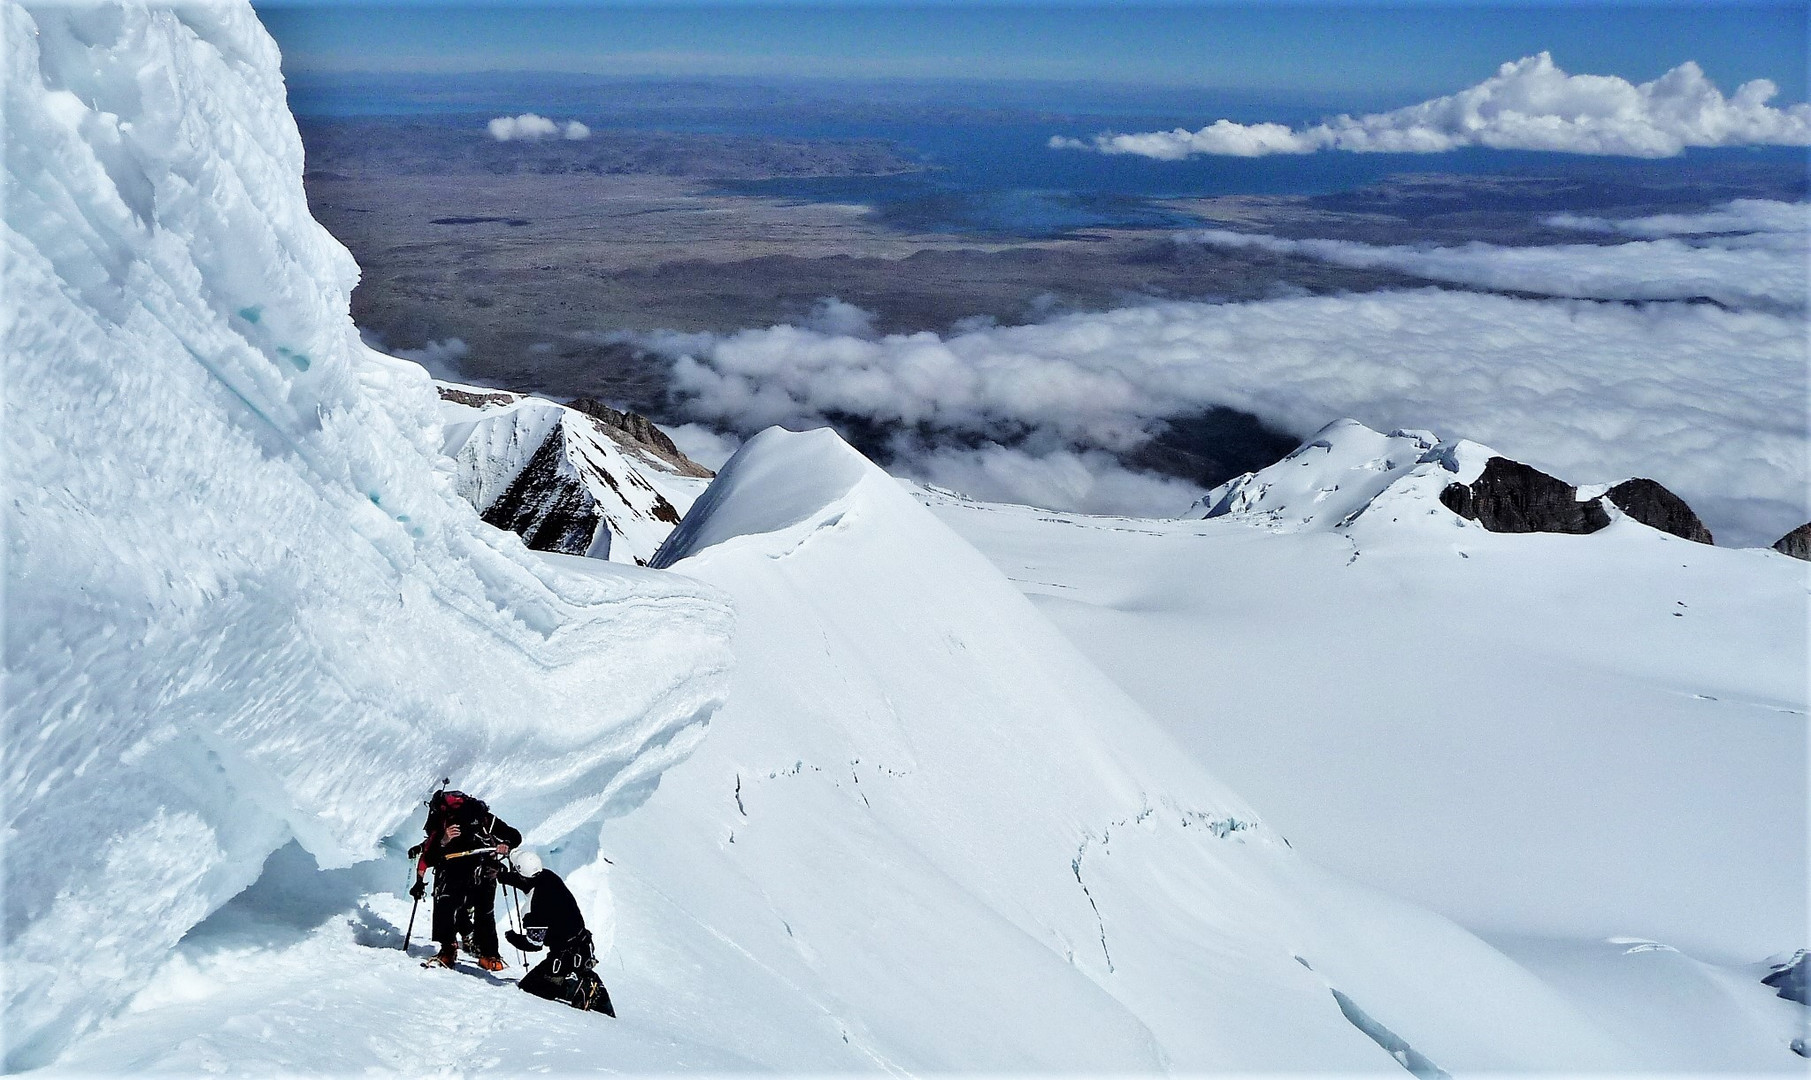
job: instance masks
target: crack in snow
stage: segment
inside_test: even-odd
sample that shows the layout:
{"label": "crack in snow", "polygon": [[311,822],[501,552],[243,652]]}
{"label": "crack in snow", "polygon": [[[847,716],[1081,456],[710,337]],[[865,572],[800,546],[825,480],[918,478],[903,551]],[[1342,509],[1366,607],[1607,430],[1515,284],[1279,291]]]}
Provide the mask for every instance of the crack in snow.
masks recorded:
{"label": "crack in snow", "polygon": [[1099,933],[1099,938],[1109,975],[1116,971],[1112,960],[1105,930],[1104,920],[1087,884],[1082,876],[1081,867],[1089,842],[1089,838],[1084,838],[1071,865],[1072,871],[1095,916]]}
{"label": "crack in snow", "polygon": [[1342,1013],[1350,1023],[1378,1044],[1407,1071],[1424,1080],[1451,1080],[1450,1074],[1443,1070],[1357,1006],[1350,997],[1330,987],[1331,992]]}

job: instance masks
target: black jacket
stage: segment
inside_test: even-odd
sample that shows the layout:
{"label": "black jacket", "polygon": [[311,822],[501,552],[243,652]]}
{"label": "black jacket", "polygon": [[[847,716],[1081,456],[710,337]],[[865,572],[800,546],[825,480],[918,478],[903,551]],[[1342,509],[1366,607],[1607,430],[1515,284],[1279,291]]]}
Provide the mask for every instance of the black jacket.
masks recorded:
{"label": "black jacket", "polygon": [[[482,800],[466,797],[458,807],[434,808],[426,825],[427,836],[422,845],[411,852],[419,856],[421,869],[440,866],[453,856],[481,849],[493,849],[499,844],[506,844],[512,849],[521,845],[522,834],[495,815]],[[442,838],[448,824],[458,824],[462,834],[449,842]],[[454,860],[462,868],[469,865],[476,872],[479,864],[485,861],[480,857]]]}
{"label": "black jacket", "polygon": [[566,948],[586,933],[585,923],[575,899],[561,878],[549,869],[529,877],[507,870],[499,874],[498,882],[532,894],[531,901],[522,918],[524,933],[528,940],[538,946],[542,945],[556,952]]}

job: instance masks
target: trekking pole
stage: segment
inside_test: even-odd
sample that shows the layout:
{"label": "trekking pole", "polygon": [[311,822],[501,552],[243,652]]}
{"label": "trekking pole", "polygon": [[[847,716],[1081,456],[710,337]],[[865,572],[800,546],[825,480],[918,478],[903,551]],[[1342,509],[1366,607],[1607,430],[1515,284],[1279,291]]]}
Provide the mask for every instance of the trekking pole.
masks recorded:
{"label": "trekking pole", "polygon": [[[412,937],[412,931],[420,901],[420,895],[416,894],[413,898],[410,917],[403,945],[403,951],[407,954],[410,941]],[[450,779],[442,777],[439,786],[443,790]],[[411,893],[414,894],[414,880],[411,884]]]}
{"label": "trekking pole", "polygon": [[[516,935],[524,935],[524,930],[520,913],[520,896],[512,885],[504,885],[506,908],[510,915]],[[519,946],[515,949],[525,972],[527,968],[526,955]],[[512,875],[516,873],[513,860],[506,854],[503,861]],[[516,893],[512,902],[511,893]]]}

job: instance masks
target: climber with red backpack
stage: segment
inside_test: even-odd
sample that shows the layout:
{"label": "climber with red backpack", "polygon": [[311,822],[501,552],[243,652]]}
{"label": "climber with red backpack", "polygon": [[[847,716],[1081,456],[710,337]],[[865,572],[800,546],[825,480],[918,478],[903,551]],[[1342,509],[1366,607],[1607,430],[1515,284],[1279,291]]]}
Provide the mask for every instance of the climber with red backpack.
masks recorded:
{"label": "climber with red backpack", "polygon": [[426,870],[434,868],[432,937],[439,945],[438,954],[422,966],[452,967],[462,935],[466,938],[467,952],[476,952],[478,965],[486,971],[500,971],[506,966],[500,957],[495,917],[496,869],[499,861],[522,843],[522,835],[491,812],[485,802],[462,792],[440,789],[430,798],[425,840],[408,853],[417,860],[416,879],[410,893],[418,902],[426,890]]}

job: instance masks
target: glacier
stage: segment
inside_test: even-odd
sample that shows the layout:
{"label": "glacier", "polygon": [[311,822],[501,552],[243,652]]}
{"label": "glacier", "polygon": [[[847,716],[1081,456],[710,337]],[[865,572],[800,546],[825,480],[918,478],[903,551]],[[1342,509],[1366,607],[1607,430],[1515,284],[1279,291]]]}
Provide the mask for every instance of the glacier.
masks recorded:
{"label": "glacier", "polygon": [[1717,548],[1655,530],[1610,506],[1608,527],[1587,535],[1495,533],[1442,505],[1445,487],[1477,477],[1495,451],[1424,431],[1376,432],[1349,420],[1330,424],[1281,461],[1209,495],[1207,520],[1120,519],[988,504],[921,487],[918,498],[1001,569],[1074,644],[1186,748],[1250,798],[1316,864],[1455,920],[1537,975],[1623,1044],[1620,1067],[1653,1071],[1803,1071],[1791,1044],[1806,1037],[1811,1013],[1761,995],[1760,979],[1805,946],[1808,885],[1805,564],[1771,550]]}
{"label": "glacier", "polygon": [[293,839],[329,868],[373,856],[442,775],[481,795],[534,835],[556,834],[632,804],[694,743],[721,696],[731,615],[720,594],[678,576],[569,566],[483,524],[456,492],[433,387],[421,368],[365,349],[348,315],[354,261],[307,213],[299,136],[286,108],[276,49],[248,5],[27,7],[4,6],[6,62],[5,287],[6,698],[4,1004],[8,1069],[40,1064],[143,986],[188,929],[254,880],[270,853]]}
{"label": "glacier", "polygon": [[[1592,536],[1494,535],[1440,505],[1445,484],[1478,475],[1487,447],[1336,424],[1325,445],[1226,487],[1216,519],[1152,523],[978,503],[893,480],[828,431],[762,433],[712,480],[648,474],[605,552],[594,527],[581,554],[537,551],[480,518],[560,427],[568,463],[624,476],[621,446],[575,445],[571,410],[545,402],[447,399],[420,368],[365,347],[348,317],[353,261],[309,216],[275,48],[248,4],[23,6],[6,3],[5,691],[3,1021],[7,1070],[295,1073],[582,1071],[1502,1072],[1698,1068],[1801,1072],[1805,1009],[1761,983],[1763,950],[1802,948],[1803,830],[1781,812],[1804,800],[1803,565],[1775,554],[1693,545],[1620,517]],[[589,918],[619,1021],[517,994],[511,977],[423,971],[402,950],[420,800],[441,776],[492,802],[567,879]]]}

